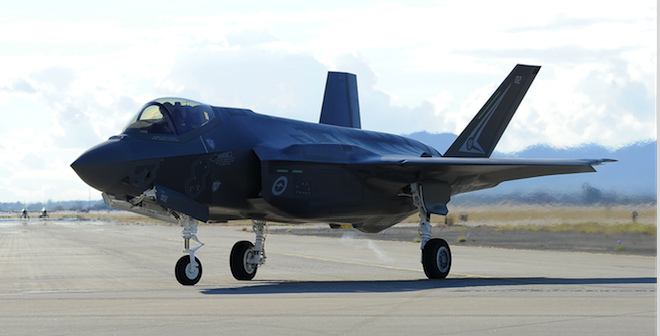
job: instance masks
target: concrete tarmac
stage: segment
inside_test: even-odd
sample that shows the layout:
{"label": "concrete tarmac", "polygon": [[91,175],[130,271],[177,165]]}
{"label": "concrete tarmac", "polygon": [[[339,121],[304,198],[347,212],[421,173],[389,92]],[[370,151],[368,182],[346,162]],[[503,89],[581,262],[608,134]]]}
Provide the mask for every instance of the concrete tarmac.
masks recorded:
{"label": "concrete tarmac", "polygon": [[657,299],[656,257],[502,249],[452,246],[453,261],[451,274],[447,280],[430,281],[425,278],[420,263],[419,245],[415,243],[270,234],[266,241],[267,261],[253,281],[240,282],[233,279],[228,266],[229,251],[237,240],[254,240],[254,235],[237,227],[200,226],[198,236],[206,245],[196,253],[203,265],[203,275],[199,284],[190,288],[179,285],[174,276],[174,265],[182,255],[181,227],[172,226],[119,226],[88,223],[69,225],[31,223],[14,225],[4,222],[0,228],[0,335],[347,335],[656,335]]}

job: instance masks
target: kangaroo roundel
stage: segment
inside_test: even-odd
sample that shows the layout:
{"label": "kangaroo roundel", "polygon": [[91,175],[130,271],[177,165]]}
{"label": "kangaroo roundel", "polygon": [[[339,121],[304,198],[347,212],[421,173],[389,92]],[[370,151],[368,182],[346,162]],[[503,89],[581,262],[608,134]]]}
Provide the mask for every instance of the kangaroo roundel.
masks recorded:
{"label": "kangaroo roundel", "polygon": [[274,183],[271,190],[273,195],[278,196],[282,194],[285,191],[288,184],[288,179],[284,176],[280,176]]}

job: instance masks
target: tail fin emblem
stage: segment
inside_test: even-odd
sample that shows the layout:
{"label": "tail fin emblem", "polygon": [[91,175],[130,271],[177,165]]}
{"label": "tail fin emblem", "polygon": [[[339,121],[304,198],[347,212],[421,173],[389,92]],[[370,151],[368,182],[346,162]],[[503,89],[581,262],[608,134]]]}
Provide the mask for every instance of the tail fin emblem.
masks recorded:
{"label": "tail fin emblem", "polygon": [[484,116],[474,129],[467,140],[460,149],[461,152],[474,153],[484,154],[485,152],[481,147],[478,142],[481,135],[486,125],[500,104],[502,100],[510,88],[510,84],[501,96],[500,94],[496,102],[491,106]]}
{"label": "tail fin emblem", "polygon": [[490,156],[539,70],[541,66],[534,66],[518,64],[514,68],[486,102],[477,114],[448,149],[443,156],[452,157],[477,157],[486,158]]}

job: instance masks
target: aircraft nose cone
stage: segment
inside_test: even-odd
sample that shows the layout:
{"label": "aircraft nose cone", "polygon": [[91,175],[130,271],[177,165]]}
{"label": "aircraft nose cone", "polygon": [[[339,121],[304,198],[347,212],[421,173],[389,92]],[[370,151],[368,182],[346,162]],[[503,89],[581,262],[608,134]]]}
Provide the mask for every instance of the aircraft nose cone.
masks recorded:
{"label": "aircraft nose cone", "polygon": [[111,192],[116,188],[122,178],[126,177],[130,158],[130,153],[126,144],[119,140],[109,140],[89,149],[71,164],[72,169],[78,174],[83,181],[97,190]]}

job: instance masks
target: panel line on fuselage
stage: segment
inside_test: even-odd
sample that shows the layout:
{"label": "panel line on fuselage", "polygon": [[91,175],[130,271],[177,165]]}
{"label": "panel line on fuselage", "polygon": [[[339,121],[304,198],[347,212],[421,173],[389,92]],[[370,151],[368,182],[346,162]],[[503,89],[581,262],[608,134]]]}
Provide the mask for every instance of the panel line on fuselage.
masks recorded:
{"label": "panel line on fuselage", "polygon": [[209,152],[205,143],[201,135],[199,138],[203,146],[203,149],[204,147],[206,153],[208,154]]}

